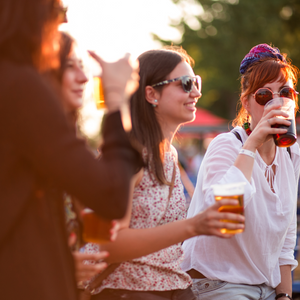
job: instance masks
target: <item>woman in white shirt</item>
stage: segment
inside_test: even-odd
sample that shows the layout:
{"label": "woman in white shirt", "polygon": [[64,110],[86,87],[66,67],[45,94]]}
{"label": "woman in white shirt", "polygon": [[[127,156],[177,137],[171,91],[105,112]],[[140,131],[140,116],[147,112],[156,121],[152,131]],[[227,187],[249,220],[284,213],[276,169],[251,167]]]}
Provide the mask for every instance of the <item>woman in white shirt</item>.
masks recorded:
{"label": "woman in white shirt", "polygon": [[233,124],[240,137],[241,141],[231,132],[218,135],[210,144],[199,171],[196,189],[188,213],[188,219],[215,202],[211,185],[224,183],[245,182],[244,204],[246,221],[244,233],[235,235],[230,241],[206,236],[199,236],[184,242],[185,259],[181,266],[193,277],[193,290],[198,299],[239,299],[291,299],[292,291],[291,271],[298,265],[293,256],[296,238],[296,215],[297,187],[299,175],[300,159],[299,147],[297,143],[288,148],[280,148],[275,145],[272,134],[285,133],[286,129],[271,128],[275,123],[289,126],[290,122],[278,117],[285,116],[274,104],[264,110],[264,105],[273,98],[283,96],[294,100],[298,110],[296,86],[298,72],[277,49],[263,43],[252,48],[242,61],[240,69],[241,77],[241,108]]}

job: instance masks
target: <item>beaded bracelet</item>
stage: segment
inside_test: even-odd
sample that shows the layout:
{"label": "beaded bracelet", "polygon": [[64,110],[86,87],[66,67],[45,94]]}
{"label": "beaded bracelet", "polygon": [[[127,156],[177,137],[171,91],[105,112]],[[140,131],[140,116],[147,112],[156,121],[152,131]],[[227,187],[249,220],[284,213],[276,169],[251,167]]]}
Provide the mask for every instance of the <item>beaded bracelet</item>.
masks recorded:
{"label": "beaded bracelet", "polygon": [[290,299],[290,300],[294,300],[287,294],[285,293],[281,293],[277,295],[276,294],[275,300],[280,299],[278,298],[286,297]]}
{"label": "beaded bracelet", "polygon": [[239,152],[239,154],[241,154],[249,156],[255,159],[255,153],[249,150],[245,149],[241,149]]}

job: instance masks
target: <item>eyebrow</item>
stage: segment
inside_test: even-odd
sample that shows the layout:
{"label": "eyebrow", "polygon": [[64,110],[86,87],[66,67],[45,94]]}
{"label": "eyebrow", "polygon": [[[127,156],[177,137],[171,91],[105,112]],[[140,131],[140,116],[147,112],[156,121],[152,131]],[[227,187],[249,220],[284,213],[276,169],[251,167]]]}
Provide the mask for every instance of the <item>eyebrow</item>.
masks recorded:
{"label": "eyebrow", "polygon": [[[279,91],[280,90],[285,87],[290,87],[286,82],[285,84],[279,87]],[[271,90],[272,90],[272,88],[268,86],[266,86],[262,88],[267,88]]]}

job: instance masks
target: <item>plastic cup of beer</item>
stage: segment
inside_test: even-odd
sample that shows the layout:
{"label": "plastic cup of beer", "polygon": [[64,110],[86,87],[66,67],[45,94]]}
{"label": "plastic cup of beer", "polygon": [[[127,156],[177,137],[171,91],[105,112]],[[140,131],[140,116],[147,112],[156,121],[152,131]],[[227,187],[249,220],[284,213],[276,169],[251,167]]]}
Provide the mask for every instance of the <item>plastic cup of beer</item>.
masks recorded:
{"label": "plastic cup of beer", "polygon": [[288,117],[278,116],[277,117],[279,118],[286,119],[291,122],[291,125],[289,126],[284,125],[280,124],[276,124],[271,127],[276,128],[280,128],[287,129],[287,132],[283,134],[274,134],[273,136],[275,144],[279,147],[288,147],[292,145],[296,142],[297,138],[296,128],[295,121],[295,102],[291,99],[283,97],[278,97],[280,98],[275,98],[271,100],[266,103],[265,108],[273,104],[279,104],[282,106],[278,109],[288,114]]}
{"label": "plastic cup of beer", "polygon": [[97,109],[100,110],[100,109],[104,109],[106,108],[104,94],[103,89],[102,80],[100,76],[94,76],[93,79],[93,85],[94,89],[93,94]]}
{"label": "plastic cup of beer", "polygon": [[101,244],[106,243],[110,241],[111,235],[110,231],[113,227],[112,222],[111,220],[106,220],[102,218],[101,218],[92,210],[88,208],[85,208],[81,213],[82,220],[83,224],[83,238],[84,242]]}
{"label": "plastic cup of beer", "polygon": [[[244,187],[246,183],[244,182],[238,182],[240,183],[225,184],[221,184],[213,185],[212,187],[214,195],[216,201],[219,201],[225,199],[234,199],[239,201],[238,205],[229,205],[221,206],[219,209],[220,212],[227,212],[239,214],[244,215]],[[221,233],[228,233],[232,234],[241,233],[245,230],[243,229],[237,229],[233,230],[225,228],[222,228],[224,229],[220,229]],[[223,222],[239,223],[238,221],[226,220],[220,220]]]}

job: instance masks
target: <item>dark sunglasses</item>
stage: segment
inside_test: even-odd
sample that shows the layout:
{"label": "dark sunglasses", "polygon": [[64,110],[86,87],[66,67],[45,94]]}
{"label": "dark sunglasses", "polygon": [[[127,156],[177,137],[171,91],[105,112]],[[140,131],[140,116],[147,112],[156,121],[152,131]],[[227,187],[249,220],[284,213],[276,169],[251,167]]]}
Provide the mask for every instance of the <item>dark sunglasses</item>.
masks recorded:
{"label": "dark sunglasses", "polygon": [[182,87],[183,89],[186,93],[190,93],[192,90],[194,85],[196,89],[201,95],[201,77],[198,75],[194,76],[196,77],[187,76],[183,76],[176,78],[168,80],[162,81],[151,86],[154,87],[165,85],[176,81],[181,81]]}
{"label": "dark sunglasses", "polygon": [[293,89],[294,88],[288,87],[284,87],[278,92],[274,92],[271,90],[267,88],[259,88],[253,95],[257,103],[261,105],[265,105],[268,101],[272,100],[276,94],[280,96],[281,97],[285,97],[294,100],[296,99],[298,92]]}

